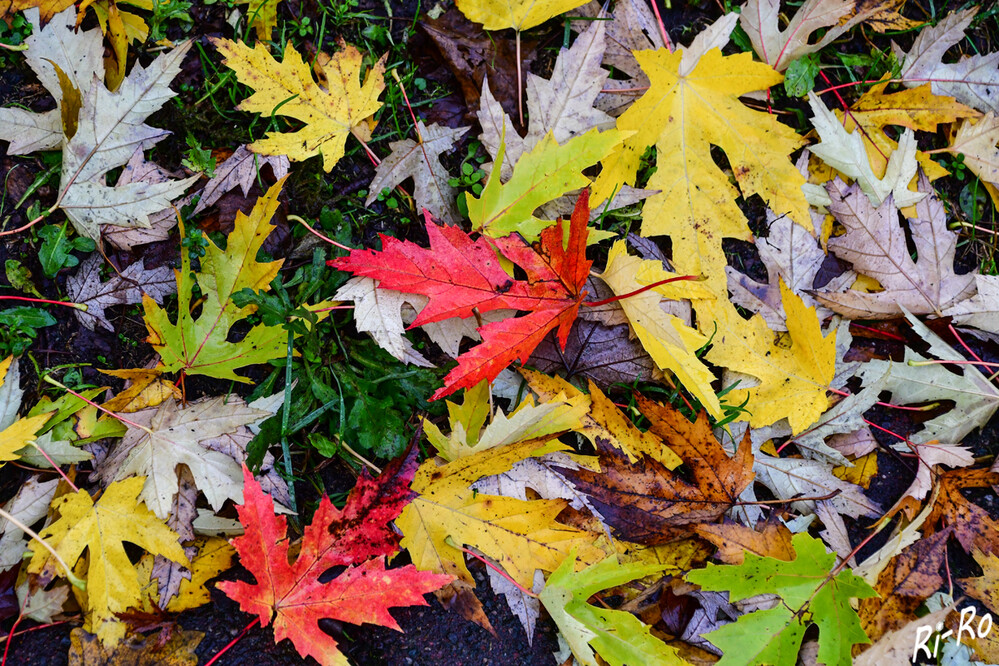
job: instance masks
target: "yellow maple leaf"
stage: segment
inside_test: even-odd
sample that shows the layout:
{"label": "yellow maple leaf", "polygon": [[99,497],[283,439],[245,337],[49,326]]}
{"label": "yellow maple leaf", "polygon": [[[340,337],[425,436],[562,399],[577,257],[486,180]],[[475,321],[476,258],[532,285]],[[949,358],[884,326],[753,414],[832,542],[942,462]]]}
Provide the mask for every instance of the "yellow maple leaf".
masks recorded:
{"label": "yellow maple leaf", "polygon": [[[635,52],[635,57],[650,80],[649,90],[618,119],[617,129],[634,132],[607,161],[594,186],[594,202],[602,201],[623,184],[634,185],[642,154],[650,144],[657,146],[657,169],[646,186],[661,193],[647,199],[643,209],[642,236],[670,235],[673,242],[673,254],[678,272],[704,275],[714,294],[725,297],[725,259],[721,244],[722,237],[751,239],[746,221],[734,199],[758,193],[775,213],[787,215],[810,230],[809,208],[800,187],[806,182],[787,156],[805,143],[793,129],[777,121],[775,116],[747,108],[737,98],[745,93],[765,89],[784,79],[767,64],[754,62],[749,52],[725,57],[716,48],[706,53],[691,71],[681,74],[682,49],[671,53],[662,49]],[[729,183],[730,176],[716,165],[710,152],[713,145],[724,150],[739,189]]]}
{"label": "yellow maple leaf", "polygon": [[586,4],[587,0],[457,0],[457,7],[469,20],[482,24],[486,30],[500,30],[510,28],[519,31],[528,30],[558,15]]}
{"label": "yellow maple leaf", "polygon": [[789,345],[782,340],[778,343],[760,314],[746,321],[727,300],[699,301],[695,303],[698,319],[717,329],[706,357],[713,363],[759,379],[759,385],[751,388],[738,388],[728,393],[737,405],[749,397],[747,408],[751,427],[762,427],[787,417],[794,434],[798,434],[818,419],[828,406],[826,391],[834,375],[836,354],[835,333],[831,332],[824,337],[814,308],[807,307],[781,280],[780,287],[787,320]]}
{"label": "yellow maple leaf", "polygon": [[[714,375],[693,352],[708,340],[675,317],[663,311],[660,306],[661,298],[711,298],[711,293],[700,283],[684,281],[664,285],[623,299],[619,302],[642,345],[660,368],[672,372],[688,391],[697,397],[708,412],[717,419],[722,413],[720,403],[711,385]],[[661,262],[644,260],[628,255],[625,242],[618,240],[610,250],[605,270],[600,276],[616,295],[629,294],[646,285],[675,276],[663,270]]]}
{"label": "yellow maple leaf", "polygon": [[277,26],[277,6],[282,0],[236,0],[236,4],[243,4],[247,5],[247,14],[250,24],[255,30],[257,39],[261,41],[270,41],[273,29]]}
{"label": "yellow maple leaf", "polygon": [[0,4],[0,19],[12,18],[14,14],[28,9],[37,7],[40,12],[40,17],[42,24],[46,23],[55,15],[61,12],[73,4],[75,0],[8,0]]}
{"label": "yellow maple leaf", "polygon": [[543,400],[547,401],[561,395],[571,399],[586,398],[589,410],[581,420],[579,427],[572,430],[583,435],[594,445],[601,439],[620,449],[634,462],[643,456],[655,459],[671,470],[682,464],[681,459],[658,438],[653,433],[640,431],[603,393],[593,382],[589,382],[589,396],[559,376],[552,377],[536,371],[520,369],[532,390]]}
{"label": "yellow maple leaf", "polygon": [[[87,549],[89,561],[86,578],[87,613],[91,630],[107,643],[115,643],[123,635],[113,616],[140,602],[141,591],[136,569],[125,550],[124,542],[132,543],[151,553],[188,565],[188,560],[175,532],[136,499],[145,482],[145,477],[134,477],[110,484],[96,503],[86,491],[82,490],[57,498],[52,505],[59,515],[59,519],[39,533],[71,567]],[[40,574],[52,560],[47,549],[36,548],[28,566],[28,573]]]}
{"label": "yellow maple leaf", "polygon": [[[37,434],[50,418],[51,414],[45,413],[39,415],[22,418],[14,421],[0,432],[0,467],[4,462],[18,459],[20,455],[15,452],[33,443]],[[0,362],[0,388],[6,381],[8,372],[14,357],[10,356]],[[4,415],[0,413],[0,420]],[[14,395],[11,391],[8,395]],[[15,386],[14,391],[19,387]]]}
{"label": "yellow maple leaf", "polygon": [[384,57],[368,71],[362,85],[360,78],[363,58],[361,52],[351,45],[345,45],[323,66],[330,89],[321,88],[315,81],[310,68],[290,43],[285,48],[283,62],[276,61],[263,43],[258,42],[252,49],[243,43],[215,37],[213,42],[225,59],[224,63],[235,72],[239,81],[256,91],[237,107],[242,110],[260,113],[269,116],[273,114],[295,118],[306,125],[296,132],[272,132],[248,147],[254,152],[267,155],[286,155],[292,160],[300,161],[321,153],[325,171],[329,172],[344,154],[346,139],[349,133],[363,134],[362,123],[382,106],[378,99],[384,88]]}
{"label": "yellow maple leaf", "polygon": [[604,555],[590,545],[597,535],[567,527],[555,521],[556,517],[567,505],[566,500],[540,500],[528,501],[474,492],[469,486],[479,478],[505,472],[521,459],[569,448],[557,441],[546,442],[547,437],[494,448],[442,465],[435,459],[426,460],[417,471],[411,489],[418,494],[395,522],[404,535],[400,545],[409,550],[414,564],[421,570],[450,574],[474,586],[474,581],[465,564],[461,546],[474,547],[497,562],[521,585],[531,588],[536,568],[553,572],[574,547],[590,559]]}

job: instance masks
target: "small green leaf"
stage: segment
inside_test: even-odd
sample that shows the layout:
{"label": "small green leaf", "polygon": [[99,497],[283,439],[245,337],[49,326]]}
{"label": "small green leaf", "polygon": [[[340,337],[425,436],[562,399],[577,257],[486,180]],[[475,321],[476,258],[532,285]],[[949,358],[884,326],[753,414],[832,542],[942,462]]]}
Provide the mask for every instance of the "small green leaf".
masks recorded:
{"label": "small green leaf", "polygon": [[37,233],[44,239],[37,256],[47,277],[54,277],[61,269],[77,266],[80,260],[71,253],[74,251],[93,252],[97,247],[92,239],[83,237],[69,238],[69,230],[67,222],[60,226],[50,225],[41,228]]}
{"label": "small green leaf", "polygon": [[802,97],[815,88],[815,77],[819,74],[819,53],[812,53],[791,62],[785,73],[784,86],[786,93],[793,97]]}

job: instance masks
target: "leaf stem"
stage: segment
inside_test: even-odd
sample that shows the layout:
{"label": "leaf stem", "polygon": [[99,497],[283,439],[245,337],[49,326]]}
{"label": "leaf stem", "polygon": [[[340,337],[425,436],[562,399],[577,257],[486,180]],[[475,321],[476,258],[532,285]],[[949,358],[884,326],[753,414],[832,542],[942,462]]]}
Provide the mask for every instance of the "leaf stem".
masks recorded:
{"label": "leaf stem", "polygon": [[322,240],[346,251],[350,252],[353,249],[329,238],[315,229],[301,217],[290,213],[286,218],[290,221],[295,221],[301,223],[312,234]]}
{"label": "leaf stem", "polygon": [[292,374],[292,367],[294,334],[290,329],[288,332],[284,395],[282,415],[281,441],[284,467],[289,494],[290,508],[294,513],[296,521],[298,513],[294,485],[294,480],[288,436],[288,431],[291,406]]}
{"label": "leaf stem", "polygon": [[479,560],[485,565],[499,574],[524,594],[538,600],[539,596],[532,591],[527,589],[516,581],[500,568],[496,565],[466,547],[463,546],[459,549]]}
{"label": "leaf stem", "polygon": [[148,427],[132,421],[88,399],[79,393],[69,388],[49,375],[44,375],[43,380],[48,383],[64,390],[90,405],[127,425],[137,428],[145,432],[149,435],[153,435],[153,431]]}
{"label": "leaf stem", "polygon": [[0,300],[11,300],[44,304],[59,305],[65,306],[85,312],[88,310],[88,306],[84,304],[69,302],[35,298],[18,296],[0,295]]}
{"label": "leaf stem", "polygon": [[582,305],[589,307],[596,307],[628,298],[642,293],[662,285],[678,281],[698,281],[702,279],[698,276],[688,275],[683,275],[665,279],[642,287],[626,294],[618,295],[594,302],[583,302]]}

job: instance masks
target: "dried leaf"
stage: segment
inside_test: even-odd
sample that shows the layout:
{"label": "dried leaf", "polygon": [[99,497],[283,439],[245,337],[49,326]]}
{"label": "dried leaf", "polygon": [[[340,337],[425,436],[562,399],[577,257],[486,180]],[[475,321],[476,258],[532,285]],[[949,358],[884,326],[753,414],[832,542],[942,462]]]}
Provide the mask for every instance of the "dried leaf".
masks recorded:
{"label": "dried leaf", "polygon": [[[195,215],[215,203],[225,194],[239,186],[244,197],[248,197],[250,189],[258,181],[260,172],[265,165],[270,165],[274,178],[281,179],[287,175],[290,164],[288,158],[282,155],[259,155],[248,150],[247,145],[240,145],[223,163],[215,167],[215,174],[201,190],[199,200],[191,215]],[[268,0],[267,4],[276,5],[276,1]]]}
{"label": "dried leaf", "polygon": [[[748,36],[757,55],[779,72],[785,71],[790,63],[808,54],[819,51],[829,45],[866,16],[861,14],[841,23],[840,21],[854,10],[855,0],[806,0],[796,11],[782,31],[779,26],[780,0],[748,0],[741,10],[740,24]],[[813,43],[809,43],[813,32],[824,28],[828,28],[823,36]]]}
{"label": "dried leaf", "polygon": [[157,302],[162,304],[164,297],[175,292],[176,286],[173,271],[169,268],[146,269],[143,261],[131,264],[105,282],[101,282],[100,275],[104,260],[96,255],[91,255],[80,266],[76,273],[67,280],[66,288],[70,299],[87,307],[87,311],[75,310],[74,313],[81,324],[90,330],[94,330],[98,325],[110,331],[115,331],[104,312],[107,307],[137,303],[141,302],[144,292]]}

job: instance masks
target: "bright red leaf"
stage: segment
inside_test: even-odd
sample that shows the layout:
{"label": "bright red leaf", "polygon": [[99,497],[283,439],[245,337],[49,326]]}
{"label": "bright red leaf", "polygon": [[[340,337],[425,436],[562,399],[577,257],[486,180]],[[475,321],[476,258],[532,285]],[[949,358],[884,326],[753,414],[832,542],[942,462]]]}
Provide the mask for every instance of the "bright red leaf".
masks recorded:
{"label": "bright red leaf", "polygon": [[[398,550],[398,538],[388,526],[412,497],[409,486],[416,468],[415,450],[394,462],[375,480],[363,473],[342,512],[324,496],[310,526],[305,528],[300,551],[294,562],[289,564],[289,543],[285,516],[275,516],[273,502],[244,466],[244,504],[237,509],[246,533],[232,541],[242,563],[258,581],[254,584],[238,581],[218,582],[217,587],[238,603],[243,611],[258,615],[264,627],[273,619],[275,642],[290,638],[301,656],[311,656],[324,665],[347,664],[334,639],[320,629],[318,621],[325,617],[354,624],[373,623],[402,631],[389,612],[390,607],[426,605],[423,595],[453,581],[452,577],[417,570],[413,565],[387,570],[383,557]],[[320,583],[319,576],[336,565],[349,565],[341,574],[328,583]]]}
{"label": "bright red leaf", "polygon": [[[459,228],[435,225],[427,214],[426,226],[430,242],[429,250],[409,241],[382,236],[382,250],[355,249],[347,256],[330,261],[329,265],[341,270],[379,280],[380,288],[425,295],[431,300],[412,324],[416,326],[455,317],[465,318],[496,309],[513,309],[530,312],[524,316],[487,324],[478,329],[483,342],[458,358],[458,365],[445,378],[443,387],[434,394],[433,399],[441,398],[462,388],[470,388],[484,379],[492,380],[515,359],[525,362],[547,333],[557,327],[560,345],[564,348],[572,324],[585,295],[584,287],[591,263],[585,257],[589,213],[588,193],[584,190],[571,217],[567,249],[563,244],[563,229],[561,221],[543,231],[538,242],[532,246],[517,235],[496,239],[482,236],[474,240]],[[513,279],[502,267],[497,252],[524,270],[527,280]]]}

